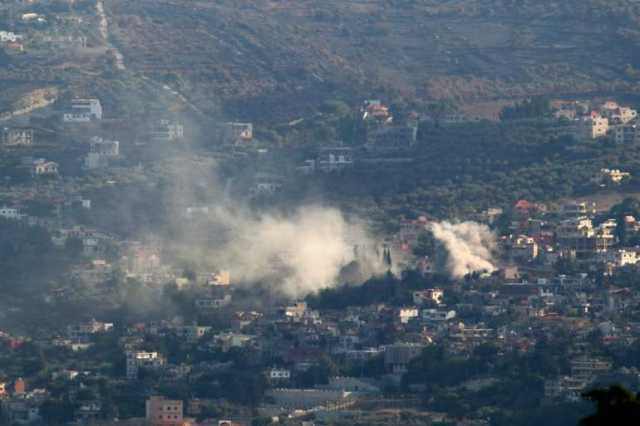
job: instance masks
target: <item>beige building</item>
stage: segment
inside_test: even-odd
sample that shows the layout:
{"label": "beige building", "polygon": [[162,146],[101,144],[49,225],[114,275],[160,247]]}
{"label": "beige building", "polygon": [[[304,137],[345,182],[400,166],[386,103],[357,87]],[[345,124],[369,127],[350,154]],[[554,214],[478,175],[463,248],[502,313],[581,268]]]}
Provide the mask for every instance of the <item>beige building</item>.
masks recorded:
{"label": "beige building", "polygon": [[605,117],[598,115],[592,115],[590,119],[586,120],[587,128],[591,139],[595,139],[606,136],[609,130],[609,119]]}
{"label": "beige building", "polygon": [[610,184],[617,185],[630,178],[631,178],[631,174],[627,172],[624,172],[618,169],[613,169],[603,168],[596,177],[595,182],[603,186],[610,185]]}
{"label": "beige building", "polygon": [[183,411],[183,402],[178,400],[171,400],[158,396],[151,396],[146,402],[146,420],[153,426],[184,426]]}
{"label": "beige building", "polygon": [[556,231],[558,241],[563,251],[574,253],[578,259],[584,259],[598,253],[606,252],[616,241],[615,232],[615,221],[606,221],[598,227],[594,227],[592,221],[586,217],[580,217],[576,218],[568,219],[562,222]]}

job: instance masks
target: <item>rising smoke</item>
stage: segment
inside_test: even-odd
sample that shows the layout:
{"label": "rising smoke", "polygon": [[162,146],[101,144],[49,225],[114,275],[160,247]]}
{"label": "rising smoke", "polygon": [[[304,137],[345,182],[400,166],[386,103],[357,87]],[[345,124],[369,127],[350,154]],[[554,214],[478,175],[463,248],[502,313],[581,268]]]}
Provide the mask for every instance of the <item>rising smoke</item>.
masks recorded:
{"label": "rising smoke", "polygon": [[[346,217],[337,209],[317,203],[308,203],[285,212],[251,208],[238,197],[230,196],[227,183],[213,184],[221,181],[215,172],[216,166],[199,168],[192,163],[188,168],[183,165],[173,168],[174,182],[181,183],[168,191],[168,197],[177,209],[169,227],[173,229],[170,238],[165,238],[161,244],[171,252],[173,257],[186,260],[199,269],[225,270],[230,272],[234,283],[248,285],[259,283],[290,297],[300,297],[340,283],[345,280],[341,274],[345,267],[356,265],[358,279],[365,280],[373,275],[386,272],[388,265],[384,264],[382,257],[376,254],[376,243],[362,222]],[[206,211],[189,218],[184,217],[184,207],[196,203],[198,198],[208,199]],[[201,184],[199,190],[197,182],[207,182],[206,187]],[[198,192],[208,192],[204,197]]]}
{"label": "rising smoke", "polygon": [[461,278],[470,273],[477,272],[492,272],[496,270],[493,259],[493,254],[496,248],[496,237],[487,226],[474,222],[451,223],[446,222],[433,223],[428,226],[434,236],[444,247],[447,253],[446,262],[447,272],[454,278]]}
{"label": "rising smoke", "polygon": [[248,282],[268,281],[270,285],[289,296],[296,297],[310,293],[335,285],[338,281],[342,268],[357,260],[361,264],[360,269],[370,272],[382,272],[382,262],[374,257],[360,256],[356,259],[354,245],[370,247],[374,244],[362,225],[347,221],[338,210],[317,205],[301,207],[290,215],[261,214],[256,215],[246,211],[231,213],[227,208],[217,209],[210,218],[218,225],[222,224],[229,231],[226,241],[215,249],[215,258],[230,271],[233,277],[241,281]]}

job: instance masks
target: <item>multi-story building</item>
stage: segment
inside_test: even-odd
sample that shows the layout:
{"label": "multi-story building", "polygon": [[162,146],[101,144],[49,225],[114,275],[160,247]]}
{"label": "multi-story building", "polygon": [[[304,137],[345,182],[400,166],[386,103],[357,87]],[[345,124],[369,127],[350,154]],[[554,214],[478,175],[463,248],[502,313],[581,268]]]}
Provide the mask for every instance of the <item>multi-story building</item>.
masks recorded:
{"label": "multi-story building", "polygon": [[5,218],[3,219],[18,220],[22,218],[22,216],[18,208],[3,206],[4,207],[0,207],[0,217]]}
{"label": "multi-story building", "polygon": [[443,300],[444,296],[444,290],[437,288],[433,288],[435,289],[430,289],[418,291],[413,292],[413,302],[419,306],[424,304],[429,301],[433,302],[437,304],[441,304]]}
{"label": "multi-story building", "polygon": [[184,130],[184,125],[179,122],[166,119],[162,119],[157,122],[157,125],[153,126],[149,133],[151,140],[159,142],[171,142],[183,140],[185,135]]}
{"label": "multi-story building", "polygon": [[289,369],[277,368],[271,368],[268,372],[268,378],[272,381],[285,381],[290,379],[291,377],[291,372]]}
{"label": "multi-story building", "polygon": [[72,99],[71,110],[63,115],[63,121],[71,123],[86,122],[97,120],[102,120],[103,113],[101,104],[98,99]]}
{"label": "multi-story building", "polygon": [[145,419],[149,422],[151,426],[184,426],[183,411],[183,402],[180,400],[171,400],[158,396],[151,396],[146,402],[146,412]]}
{"label": "multi-story building", "polygon": [[107,332],[113,329],[114,323],[106,323],[94,320],[93,318],[90,322],[83,323],[72,325],[67,326],[67,336],[70,340],[75,341],[83,341],[87,340],[89,335],[98,333],[102,333]]}
{"label": "multi-story building", "polygon": [[611,130],[612,130],[612,137],[615,143],[620,144],[630,144],[635,143],[640,141],[640,125],[633,123],[628,123],[626,124],[613,126]]}
{"label": "multi-story building", "polygon": [[29,146],[33,145],[34,141],[34,130],[30,128],[4,128],[2,134],[2,143],[7,146]]}
{"label": "multi-story building", "polygon": [[520,235],[512,241],[511,249],[511,253],[514,259],[525,261],[530,261],[536,259],[538,256],[539,251],[539,247],[537,243],[534,238],[524,235]]}
{"label": "multi-story building", "polygon": [[325,148],[321,149],[315,164],[316,168],[324,172],[329,172],[340,171],[353,166],[353,156],[352,149],[348,147],[335,147],[331,148]]}
{"label": "multi-story building", "polygon": [[401,323],[403,324],[407,324],[411,319],[416,318],[418,317],[419,313],[419,312],[418,308],[414,307],[407,307],[405,308],[400,308],[398,315]]}
{"label": "multi-story building", "polygon": [[615,230],[615,222],[607,221],[595,229],[590,218],[584,217],[579,217],[562,221],[556,232],[557,239],[563,251],[575,253],[576,258],[581,259],[589,258],[593,254],[606,251],[616,243]]}
{"label": "multi-story building", "polygon": [[598,114],[594,113],[591,117],[584,122],[587,128],[587,135],[590,136],[590,139],[595,139],[606,136],[609,129],[609,119]]}
{"label": "multi-story building", "polygon": [[165,358],[161,356],[158,352],[132,351],[128,351],[126,354],[126,374],[128,379],[135,380],[138,376],[139,369],[147,369],[156,370],[165,366],[166,362]]}
{"label": "multi-story building", "polygon": [[196,342],[208,332],[211,330],[211,327],[207,326],[189,325],[191,326],[184,326],[176,327],[175,330],[176,335],[185,339],[190,342]]}
{"label": "multi-story building", "polygon": [[119,157],[119,141],[106,140],[96,136],[90,139],[90,150],[85,159],[85,163],[84,165],[86,169],[93,169],[105,167],[107,166],[110,159]]}
{"label": "multi-story building", "polygon": [[570,361],[571,369],[571,376],[574,378],[587,382],[587,383],[591,381],[599,375],[606,373],[611,370],[612,364],[609,362],[594,358],[582,357],[583,358],[574,359]]}
{"label": "multi-story building", "polygon": [[403,126],[391,126],[378,129],[369,134],[367,146],[370,150],[379,152],[405,150],[409,149],[415,144],[417,137],[417,127]]}
{"label": "multi-story building", "polygon": [[407,343],[398,343],[386,347],[384,354],[384,365],[394,373],[399,373],[406,372],[406,367],[412,360],[420,355],[425,346],[424,345]]}

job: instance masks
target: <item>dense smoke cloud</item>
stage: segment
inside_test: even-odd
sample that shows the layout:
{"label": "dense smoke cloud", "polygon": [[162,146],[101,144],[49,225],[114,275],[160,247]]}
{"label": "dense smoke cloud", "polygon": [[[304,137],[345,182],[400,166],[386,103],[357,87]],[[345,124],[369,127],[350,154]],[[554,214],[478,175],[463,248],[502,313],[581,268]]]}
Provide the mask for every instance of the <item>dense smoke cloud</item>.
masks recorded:
{"label": "dense smoke cloud", "polygon": [[[219,264],[230,271],[234,279],[246,282],[267,281],[278,290],[292,297],[308,294],[336,284],[342,268],[356,260],[354,246],[372,246],[371,239],[367,236],[363,227],[355,223],[349,223],[338,210],[319,206],[305,206],[288,215],[261,214],[256,216],[247,211],[230,210],[226,208],[217,208],[209,218],[218,226],[222,225],[227,230],[227,240],[214,249],[212,254]],[[381,261],[358,256],[358,262],[366,262],[362,266],[365,270],[381,272]]]}
{"label": "dense smoke cloud", "polygon": [[[291,297],[300,297],[354,278],[365,280],[375,274],[384,273],[387,269],[376,247],[376,243],[359,220],[346,218],[339,210],[316,203],[307,203],[286,212],[251,208],[248,204],[225,189],[228,185],[216,176],[216,166],[208,162],[198,164],[192,162],[173,167],[173,184],[167,195],[171,204],[178,208],[170,218],[171,238],[165,238],[161,244],[172,256],[201,270],[229,270],[233,283],[247,285],[259,283]],[[185,207],[191,205],[206,206],[193,214],[185,216]],[[346,266],[352,273],[356,263],[357,274],[340,275]],[[211,200],[204,203],[196,201],[199,197]]]}
{"label": "dense smoke cloud", "polygon": [[483,271],[492,272],[496,270],[493,260],[493,253],[496,247],[496,241],[495,236],[487,226],[474,222],[451,223],[446,222],[433,223],[428,226],[436,239],[443,245],[447,252],[446,270],[454,278],[461,278],[470,273]]}

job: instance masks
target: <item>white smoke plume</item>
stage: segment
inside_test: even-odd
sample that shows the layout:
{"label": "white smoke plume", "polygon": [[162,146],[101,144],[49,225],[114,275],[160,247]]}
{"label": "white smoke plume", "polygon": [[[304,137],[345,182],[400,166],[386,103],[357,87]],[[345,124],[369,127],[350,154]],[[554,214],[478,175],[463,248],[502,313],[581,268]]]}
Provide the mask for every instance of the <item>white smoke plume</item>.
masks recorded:
{"label": "white smoke plume", "polygon": [[454,278],[461,278],[470,273],[483,271],[492,272],[496,270],[493,259],[493,254],[497,245],[494,233],[485,225],[469,221],[455,224],[446,221],[438,223],[433,223],[428,226],[436,239],[442,243],[448,254],[446,265],[449,274]]}
{"label": "white smoke plume", "polygon": [[[233,214],[224,209],[217,211],[213,220],[219,223],[224,223],[229,231],[229,239],[216,250],[215,258],[229,269],[233,277],[241,281],[253,282],[266,280],[277,289],[292,297],[297,297],[336,285],[342,268],[356,260],[354,246],[373,246],[372,240],[367,236],[363,226],[355,223],[349,223],[338,210],[319,206],[309,206],[298,209],[293,215],[281,216],[265,214],[255,217],[247,213]],[[382,272],[382,261],[361,266],[370,271]],[[362,255],[357,257],[361,263],[365,260]]]}
{"label": "white smoke plume", "polygon": [[[167,202],[172,213],[168,215],[164,237],[160,238],[165,257],[191,270],[204,271],[229,271],[233,284],[244,285],[260,284],[290,297],[298,297],[340,284],[344,281],[359,282],[377,274],[386,272],[388,267],[376,250],[377,244],[363,223],[355,219],[347,218],[337,209],[319,204],[306,204],[286,212],[252,208],[248,203],[233,196],[234,192],[225,190],[228,184],[218,179],[216,162],[199,159],[189,161],[173,162],[163,169],[169,171],[170,184],[166,191]],[[185,214],[186,206],[200,206],[194,214]],[[349,273],[340,276],[346,266]]]}

